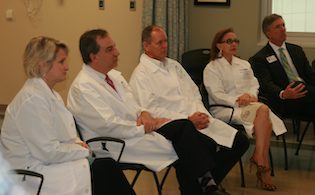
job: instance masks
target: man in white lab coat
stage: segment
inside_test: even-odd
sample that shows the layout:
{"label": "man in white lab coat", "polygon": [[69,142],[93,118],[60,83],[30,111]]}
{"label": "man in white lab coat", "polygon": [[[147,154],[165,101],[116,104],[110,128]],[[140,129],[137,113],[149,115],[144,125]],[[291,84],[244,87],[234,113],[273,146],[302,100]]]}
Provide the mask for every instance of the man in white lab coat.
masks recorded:
{"label": "man in white lab coat", "polygon": [[141,106],[147,108],[150,112],[154,113],[158,116],[164,116],[172,119],[187,118],[193,122],[196,128],[206,135],[214,139],[221,147],[217,154],[222,161],[222,165],[221,172],[217,173],[220,182],[228,172],[241,157],[248,148],[248,140],[245,135],[221,121],[212,117],[203,105],[199,91],[197,87],[183,68],[178,62],[167,57],[167,37],[165,32],[160,26],[152,25],[145,28],[142,33],[142,41],[144,52],[140,58],[140,62],[132,74],[130,81],[130,85],[134,94]]}
{"label": "man in white lab coat", "polygon": [[[217,168],[215,159],[217,144],[210,138],[198,132],[190,121],[185,119],[172,121],[165,118],[158,118],[141,108],[133,97],[128,84],[118,71],[112,69],[117,66],[119,53],[114,42],[106,31],[101,29],[96,29],[85,32],[80,38],[80,49],[84,64],[80,72],[72,84],[68,96],[68,107],[73,114],[85,139],[100,136],[109,136],[122,139],[126,141],[126,147],[122,156],[121,161],[125,162],[140,163],[155,171],[159,171],[176,161],[175,166],[182,194],[221,194],[218,190],[215,182],[216,178],[212,174]],[[116,156],[118,149],[114,145],[107,145]]]}

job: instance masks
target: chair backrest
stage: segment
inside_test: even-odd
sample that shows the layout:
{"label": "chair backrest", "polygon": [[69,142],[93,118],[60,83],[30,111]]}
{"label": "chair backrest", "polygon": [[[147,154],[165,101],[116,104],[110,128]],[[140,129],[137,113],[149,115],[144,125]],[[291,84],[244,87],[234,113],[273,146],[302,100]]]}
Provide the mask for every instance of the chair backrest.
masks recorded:
{"label": "chair backrest", "polygon": [[[125,141],[117,138],[110,137],[106,137],[102,136],[104,137],[96,137],[91,139],[85,140],[87,144],[95,143],[99,142],[102,146],[102,149],[108,151],[110,154],[110,149],[107,148],[107,143],[118,144],[121,146],[118,156],[116,160],[121,170],[131,170],[136,171],[136,174],[132,180],[131,185],[133,188],[140,174],[143,170],[146,171],[152,172],[155,182],[157,189],[159,195],[162,195],[162,189],[167,176],[168,176],[169,171],[171,168],[171,166],[169,166],[163,176],[162,181],[160,184],[157,175],[156,171],[151,170],[142,164],[136,163],[132,163],[120,162],[120,160],[125,148]],[[74,119],[77,132],[81,140],[84,140],[84,138],[75,119]],[[94,157],[96,157],[94,153],[93,151]]]}
{"label": "chair backrest", "polygon": [[229,109],[231,113],[230,114],[229,120],[226,122],[231,125],[232,120],[234,113],[234,108],[231,106],[223,104],[214,104],[213,102],[209,102],[209,99],[207,90],[203,82],[199,85],[199,89],[202,99],[202,101],[206,109],[211,113],[211,108],[218,107],[228,108]]}
{"label": "chair backrest", "polygon": [[206,109],[208,110],[210,109],[210,105],[208,95],[208,93],[203,82],[199,85],[199,89],[202,99],[202,101]]}
{"label": "chair backrest", "polygon": [[187,51],[182,54],[182,66],[191,77],[192,79],[196,84],[198,87],[203,81],[203,71],[206,65],[209,63],[210,59],[210,49],[206,48],[202,49],[198,49]]}
{"label": "chair backrest", "polygon": [[[39,195],[44,181],[44,176],[41,174],[33,171],[21,169],[16,169],[9,171],[13,174],[20,175],[21,177],[15,179],[21,181],[22,183],[26,181],[28,177],[30,177],[39,178],[39,182],[36,194]],[[23,186],[22,184],[21,186]]]}
{"label": "chair backrest", "polygon": [[[86,140],[84,138],[80,130],[79,126],[74,118],[75,125],[77,132],[78,135],[80,139],[84,141],[88,144],[93,143],[97,143],[101,144],[103,150],[105,150],[109,152],[110,154],[110,152],[106,146],[109,142],[118,144],[121,146],[120,149],[119,153],[116,159],[117,162],[120,162],[121,157],[123,153],[125,146],[125,141],[117,138],[102,136],[93,138]],[[96,156],[93,150],[92,155],[93,157],[97,157]]]}

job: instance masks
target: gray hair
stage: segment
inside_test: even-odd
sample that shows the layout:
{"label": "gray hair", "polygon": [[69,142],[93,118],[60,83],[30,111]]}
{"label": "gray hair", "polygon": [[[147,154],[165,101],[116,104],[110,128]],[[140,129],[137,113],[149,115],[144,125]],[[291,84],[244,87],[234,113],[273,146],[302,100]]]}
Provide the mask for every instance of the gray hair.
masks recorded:
{"label": "gray hair", "polygon": [[269,28],[273,22],[280,18],[282,19],[282,16],[281,16],[277,14],[272,14],[267,16],[266,16],[263,21],[262,24],[262,28],[263,32],[267,37],[267,34],[266,34],[269,30]]}

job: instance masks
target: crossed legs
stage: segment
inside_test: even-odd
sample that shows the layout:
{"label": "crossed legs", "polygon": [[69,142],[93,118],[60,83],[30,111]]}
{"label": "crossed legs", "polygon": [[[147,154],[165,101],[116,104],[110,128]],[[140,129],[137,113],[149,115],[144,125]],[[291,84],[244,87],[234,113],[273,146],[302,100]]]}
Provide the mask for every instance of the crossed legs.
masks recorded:
{"label": "crossed legs", "polygon": [[199,132],[189,120],[177,120],[167,124],[158,130],[156,131],[171,141],[179,158],[178,162],[175,167],[182,194],[202,194],[202,183],[197,180],[209,173],[216,184],[219,184],[228,173],[233,166],[238,162],[249,146],[249,142],[247,136],[240,132],[237,133],[232,148],[228,148],[220,147],[219,151],[217,151],[217,146],[216,142],[207,136]]}
{"label": "crossed legs", "polygon": [[263,105],[257,110],[256,115],[256,117],[254,121],[254,132],[256,141],[254,154],[253,155],[251,159],[251,163],[256,165],[257,167],[257,179],[261,182],[262,186],[263,189],[272,191],[276,189],[276,187],[272,184],[272,180],[270,174],[270,170],[268,158],[270,143],[271,136],[272,132],[272,125],[269,116],[269,110],[268,106],[264,105]]}

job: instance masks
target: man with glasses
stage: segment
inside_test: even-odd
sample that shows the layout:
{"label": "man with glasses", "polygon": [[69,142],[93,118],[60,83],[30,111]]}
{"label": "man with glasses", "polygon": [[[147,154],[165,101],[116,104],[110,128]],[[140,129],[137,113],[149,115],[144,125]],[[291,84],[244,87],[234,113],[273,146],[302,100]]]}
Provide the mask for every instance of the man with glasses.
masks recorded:
{"label": "man with glasses", "polygon": [[176,61],[166,57],[167,53],[167,37],[165,32],[160,26],[152,25],[145,28],[142,33],[142,43],[144,51],[140,58],[140,62],[134,71],[130,80],[130,84],[134,94],[141,106],[146,108],[157,116],[162,116],[174,119],[186,118],[193,122],[195,126],[199,131],[212,138],[220,145],[215,159],[217,166],[221,166],[213,174],[216,182],[220,183],[229,171],[241,157],[248,147],[248,141],[247,137],[222,121],[213,118],[204,106],[202,102],[198,87],[194,83],[181,65]]}
{"label": "man with glasses", "polygon": [[251,63],[254,73],[260,84],[260,93],[267,97],[271,107],[277,113],[284,115],[297,115],[309,117],[313,117],[315,122],[315,77],[308,60],[303,50],[300,46],[285,42],[287,37],[284,19],[279,15],[273,14],[264,18],[262,25],[263,32],[268,39],[269,40],[266,46],[256,53],[249,61]]}

